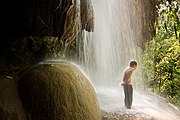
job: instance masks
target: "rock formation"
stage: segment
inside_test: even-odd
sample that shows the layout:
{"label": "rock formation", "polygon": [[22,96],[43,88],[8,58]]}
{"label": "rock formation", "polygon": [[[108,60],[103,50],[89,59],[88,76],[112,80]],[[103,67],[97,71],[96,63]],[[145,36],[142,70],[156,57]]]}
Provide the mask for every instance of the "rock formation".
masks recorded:
{"label": "rock formation", "polygon": [[101,120],[101,115],[98,103],[96,98],[96,94],[92,86],[89,81],[79,69],[74,65],[70,63],[66,62],[61,62],[58,64],[45,64],[35,65],[24,70],[20,74],[20,78],[18,84],[18,89],[21,101],[24,107],[27,111],[28,117],[34,120],[63,120]]}
{"label": "rock formation", "polygon": [[0,120],[26,120],[25,112],[22,106],[22,104],[18,96],[18,95],[15,82],[13,80],[10,76],[0,76]]}
{"label": "rock formation", "polygon": [[[13,59],[16,63],[13,64],[26,63],[30,62],[34,59],[28,59],[34,57],[36,52],[43,59],[42,52],[52,46],[47,44],[44,39],[46,36],[51,37],[58,38],[58,42],[55,44],[58,52],[63,52],[67,50],[63,50],[71,45],[73,41],[75,41],[77,37],[81,30],[92,31],[94,30],[94,17],[93,8],[91,0],[25,0],[27,1],[21,0],[14,0],[16,1],[8,0],[2,0],[0,3],[0,9],[2,17],[1,22],[0,20],[2,30],[1,35],[0,52],[1,58],[0,61],[6,61],[5,65],[6,64],[11,64],[7,61],[11,61],[8,59]],[[29,52],[33,50],[31,48],[38,48],[36,47],[42,48],[35,51],[33,51],[34,53]],[[35,43],[39,45],[33,44],[28,43],[33,43],[35,39],[37,39]],[[58,54],[56,51],[49,54]],[[27,44],[26,39],[30,39]],[[20,51],[23,56],[19,56]],[[41,61],[37,58],[38,60],[33,60],[35,61]],[[2,51],[7,51],[5,52],[1,52]],[[62,56],[62,54],[59,55]],[[53,56],[48,56],[51,57]]]}

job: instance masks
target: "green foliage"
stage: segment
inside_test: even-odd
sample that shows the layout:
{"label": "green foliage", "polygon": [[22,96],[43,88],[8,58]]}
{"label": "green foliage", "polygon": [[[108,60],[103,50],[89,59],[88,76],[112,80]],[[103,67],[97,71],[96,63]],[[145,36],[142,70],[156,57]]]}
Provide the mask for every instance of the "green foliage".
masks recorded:
{"label": "green foliage", "polygon": [[172,102],[180,106],[180,75],[180,21],[180,2],[179,2],[172,0],[161,0],[161,1],[158,7],[158,20],[156,24],[156,35],[153,40],[149,41],[146,46],[146,48],[144,51],[144,55],[143,57],[145,62],[144,63],[145,74],[144,77],[145,83],[149,85],[149,88],[152,88],[153,91],[156,92],[170,100]]}

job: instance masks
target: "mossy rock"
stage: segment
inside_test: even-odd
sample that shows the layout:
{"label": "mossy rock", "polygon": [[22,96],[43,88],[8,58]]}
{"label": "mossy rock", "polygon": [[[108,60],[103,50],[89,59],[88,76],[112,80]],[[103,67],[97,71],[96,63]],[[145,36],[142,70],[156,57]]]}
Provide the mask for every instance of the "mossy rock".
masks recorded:
{"label": "mossy rock", "polygon": [[79,68],[72,64],[64,61],[57,64],[43,64],[35,65],[24,70],[20,74],[18,84],[18,91],[24,107],[28,111],[29,119],[36,120],[101,120],[101,114],[95,92],[92,86],[89,81],[79,69]]}
{"label": "mossy rock", "polygon": [[5,76],[0,76],[0,120],[26,120],[26,118],[24,110],[22,106],[22,104],[18,96],[16,85],[13,79],[12,78],[8,78],[8,75],[7,77]]}

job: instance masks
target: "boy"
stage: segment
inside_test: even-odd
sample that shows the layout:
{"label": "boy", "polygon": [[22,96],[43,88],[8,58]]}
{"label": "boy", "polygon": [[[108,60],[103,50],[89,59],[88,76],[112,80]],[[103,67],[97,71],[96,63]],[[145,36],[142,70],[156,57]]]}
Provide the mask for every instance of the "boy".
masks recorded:
{"label": "boy", "polygon": [[123,78],[123,82],[120,84],[123,86],[124,90],[125,100],[124,98],[125,106],[127,109],[131,109],[133,98],[133,92],[132,81],[132,77],[131,77],[133,72],[136,70],[137,66],[137,62],[135,61],[131,61],[128,68],[125,70]]}

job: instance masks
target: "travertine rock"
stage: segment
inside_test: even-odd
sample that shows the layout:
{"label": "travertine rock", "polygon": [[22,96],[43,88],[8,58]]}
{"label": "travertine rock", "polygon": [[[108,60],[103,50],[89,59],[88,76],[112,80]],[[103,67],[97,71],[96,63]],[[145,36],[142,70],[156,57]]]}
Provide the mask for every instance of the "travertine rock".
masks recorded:
{"label": "travertine rock", "polygon": [[13,79],[9,76],[5,77],[7,76],[0,76],[0,120],[26,120],[24,109],[23,110],[22,104],[18,96],[16,85]]}
{"label": "travertine rock", "polygon": [[18,89],[20,97],[22,101],[23,105],[26,109],[30,118],[34,120],[101,120],[101,114],[94,89],[93,88],[89,81],[79,69],[74,65],[70,63],[66,62],[62,62],[58,64],[46,64],[36,65],[24,70],[20,73],[20,78],[18,84]]}

